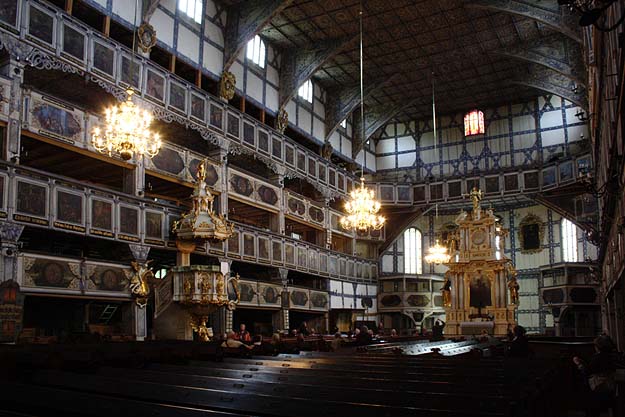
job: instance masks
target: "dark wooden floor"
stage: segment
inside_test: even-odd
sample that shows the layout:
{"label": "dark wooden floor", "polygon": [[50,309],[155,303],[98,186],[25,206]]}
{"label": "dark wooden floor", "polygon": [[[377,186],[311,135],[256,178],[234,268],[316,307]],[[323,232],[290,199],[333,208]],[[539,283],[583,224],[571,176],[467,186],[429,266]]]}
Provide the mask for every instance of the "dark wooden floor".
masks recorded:
{"label": "dark wooden floor", "polygon": [[[351,349],[335,353],[312,353],[246,358],[223,357],[216,347],[208,348],[190,344],[154,345],[147,344],[111,345],[108,352],[101,346],[63,349],[58,345],[51,353],[40,347],[26,354],[16,348],[11,351],[16,365],[0,379],[0,392],[4,398],[0,404],[0,410],[26,416],[107,416],[124,415],[145,416],[292,416],[297,417],[346,416],[429,416],[556,416],[555,404],[549,404],[550,386],[546,362],[535,360],[521,362],[500,358],[484,359],[474,352],[456,356],[429,355],[409,356],[379,353],[362,353]],[[12,360],[6,354],[2,360]]]}

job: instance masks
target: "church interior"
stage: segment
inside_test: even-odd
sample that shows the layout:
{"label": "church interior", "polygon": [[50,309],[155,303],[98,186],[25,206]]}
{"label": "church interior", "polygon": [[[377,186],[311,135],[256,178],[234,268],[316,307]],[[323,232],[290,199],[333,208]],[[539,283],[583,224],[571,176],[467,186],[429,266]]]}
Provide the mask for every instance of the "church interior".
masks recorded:
{"label": "church interior", "polygon": [[0,0],[0,388],[0,416],[109,416],[113,413],[172,416],[625,416],[625,72],[625,0]]}

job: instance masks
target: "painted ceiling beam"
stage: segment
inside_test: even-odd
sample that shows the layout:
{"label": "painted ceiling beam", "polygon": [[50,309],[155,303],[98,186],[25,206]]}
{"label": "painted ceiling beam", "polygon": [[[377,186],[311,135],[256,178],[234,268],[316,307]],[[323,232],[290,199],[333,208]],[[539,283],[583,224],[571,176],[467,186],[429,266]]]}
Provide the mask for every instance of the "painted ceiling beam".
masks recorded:
{"label": "painted ceiling beam", "polygon": [[146,0],[143,2],[142,9],[142,22],[149,22],[152,16],[156,10],[161,0]]}
{"label": "painted ceiling beam", "polygon": [[[331,134],[339,127],[340,123],[348,117],[360,104],[360,89],[359,85],[352,85],[339,90],[329,91],[325,94],[327,98],[325,108],[325,139],[327,141]],[[365,84],[363,94],[365,100],[372,94],[378,91],[384,86],[394,79],[398,77],[398,72],[377,82]]]}
{"label": "painted ceiling beam", "polygon": [[582,59],[583,55],[582,46],[578,43],[573,41],[567,37],[558,34],[548,37],[539,39],[526,45],[521,45],[499,49],[492,53],[542,65],[570,78],[580,85],[585,85],[585,73]]}
{"label": "painted ceiling beam", "polygon": [[523,68],[518,70],[511,80],[512,83],[532,87],[545,92],[557,95],[587,110],[588,105],[586,89],[567,76],[553,70],[537,64],[530,64],[527,69]]}
{"label": "painted ceiling beam", "polygon": [[228,8],[225,35],[224,60],[223,72],[228,71],[242,50],[246,47],[247,43],[263,30],[264,27],[271,22],[271,20],[291,4],[293,0],[246,0]]}
{"label": "painted ceiling beam", "polygon": [[333,57],[344,50],[347,46],[353,43],[358,37],[354,36],[349,38],[334,39],[317,43],[315,47],[310,49],[304,48],[290,48],[282,51],[282,57],[280,73],[280,80],[279,109],[284,109],[290,100],[295,97],[299,88],[302,84],[313,76],[316,71]]}
{"label": "painted ceiling beam", "polygon": [[531,19],[535,20],[550,27],[577,42],[582,44],[581,30],[578,24],[579,18],[575,15],[566,7],[561,7],[556,0],[473,0],[465,4],[465,7],[470,7],[500,11],[522,16]]}
{"label": "painted ceiling beam", "polygon": [[403,110],[420,101],[420,97],[408,101],[391,105],[381,105],[365,108],[364,116],[365,120],[365,138],[362,138],[362,129],[360,112],[354,112],[353,121],[352,159],[355,159],[358,154],[363,148],[365,142],[390,120]]}

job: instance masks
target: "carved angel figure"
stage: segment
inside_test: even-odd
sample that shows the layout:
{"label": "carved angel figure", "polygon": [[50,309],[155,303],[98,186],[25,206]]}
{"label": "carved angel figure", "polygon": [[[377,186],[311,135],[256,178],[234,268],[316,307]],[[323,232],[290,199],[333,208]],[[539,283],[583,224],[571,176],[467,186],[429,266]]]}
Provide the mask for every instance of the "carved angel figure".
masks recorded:
{"label": "carved angel figure", "polygon": [[192,328],[198,335],[198,339],[202,342],[209,342],[213,335],[212,328],[206,327],[206,323],[209,317],[203,316],[196,319],[191,318],[190,324]]}
{"label": "carved angel figure", "polygon": [[234,310],[240,299],[239,282],[240,277],[238,273],[237,273],[235,277],[229,279],[229,281],[233,283],[232,284],[236,298],[233,300],[229,300],[228,303],[227,308],[230,310]]}
{"label": "carved angel figure", "polygon": [[147,303],[147,298],[150,293],[150,288],[148,282],[148,280],[154,277],[152,270],[148,266],[151,261],[144,262],[143,264],[132,260],[131,265],[133,269],[133,274],[130,279],[130,287],[131,292],[135,297],[135,301],[139,307],[144,308]]}

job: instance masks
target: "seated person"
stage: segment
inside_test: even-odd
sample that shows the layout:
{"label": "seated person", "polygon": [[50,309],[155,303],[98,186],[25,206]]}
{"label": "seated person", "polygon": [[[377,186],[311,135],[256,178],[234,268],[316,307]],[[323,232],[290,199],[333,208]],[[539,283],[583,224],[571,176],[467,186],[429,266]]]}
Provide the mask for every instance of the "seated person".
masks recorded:
{"label": "seated person", "polygon": [[526,334],[524,327],[518,325],[513,328],[514,338],[510,343],[508,349],[508,356],[513,357],[522,357],[526,358],[530,356],[531,352]]}
{"label": "seated person", "polygon": [[398,337],[398,333],[397,333],[396,329],[392,329],[391,332],[390,337],[392,338],[396,338]]}
{"label": "seated person", "polygon": [[331,350],[336,352],[341,346],[343,342],[341,334],[338,332],[336,332],[333,339],[330,344],[331,346]]}
{"label": "seated person", "polygon": [[251,342],[251,335],[246,329],[246,325],[242,323],[241,325],[240,323],[240,328],[239,332],[236,333],[236,339],[242,342],[246,342],[247,343]]}
{"label": "seated person", "polygon": [[233,331],[229,331],[231,332],[228,332],[226,340],[222,343],[221,347],[226,348],[239,348],[244,347],[248,349],[249,350],[253,349],[253,345],[247,345],[244,343],[236,339],[236,333]]}
{"label": "seated person", "polygon": [[363,325],[361,328],[359,333],[357,334],[356,339],[357,344],[362,345],[366,345],[371,343],[372,341],[372,335],[371,335],[367,326]]}
{"label": "seated person", "polygon": [[309,336],[310,332],[308,328],[307,323],[306,321],[303,321],[299,329],[298,333],[301,334],[306,337],[307,336]]}

